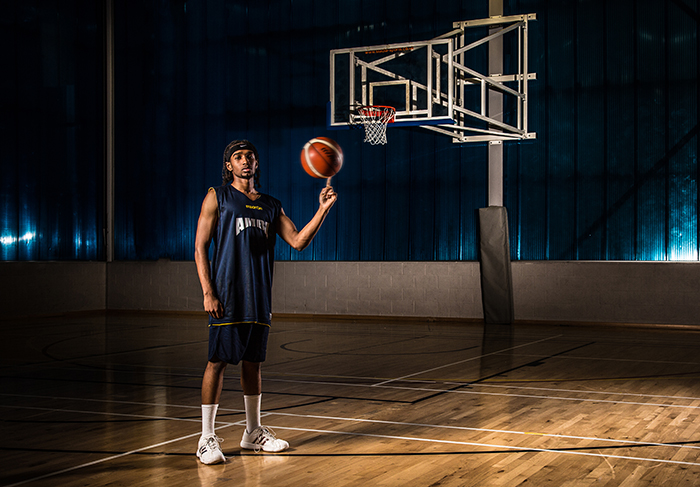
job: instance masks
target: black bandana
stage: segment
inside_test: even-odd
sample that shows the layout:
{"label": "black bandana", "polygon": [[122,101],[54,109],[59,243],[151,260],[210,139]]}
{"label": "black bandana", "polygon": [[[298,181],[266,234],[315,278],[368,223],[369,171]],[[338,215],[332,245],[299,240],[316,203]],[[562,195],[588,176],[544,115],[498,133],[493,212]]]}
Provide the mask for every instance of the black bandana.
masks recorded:
{"label": "black bandana", "polygon": [[237,140],[230,143],[226,148],[223,155],[224,162],[228,162],[233,154],[238,151],[243,150],[250,150],[254,153],[256,160],[260,161],[259,160],[257,149],[255,147],[252,143],[246,140]]}

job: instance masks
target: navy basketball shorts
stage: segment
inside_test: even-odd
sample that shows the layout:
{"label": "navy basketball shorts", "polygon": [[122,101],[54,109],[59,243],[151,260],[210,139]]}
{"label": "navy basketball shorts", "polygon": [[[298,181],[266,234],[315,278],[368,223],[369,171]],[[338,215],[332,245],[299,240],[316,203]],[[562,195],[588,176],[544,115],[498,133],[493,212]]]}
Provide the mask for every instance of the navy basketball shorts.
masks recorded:
{"label": "navy basketball shorts", "polygon": [[209,347],[208,360],[217,359],[236,365],[242,360],[253,362],[265,362],[269,330],[269,326],[255,323],[242,323],[237,324],[209,327]]}

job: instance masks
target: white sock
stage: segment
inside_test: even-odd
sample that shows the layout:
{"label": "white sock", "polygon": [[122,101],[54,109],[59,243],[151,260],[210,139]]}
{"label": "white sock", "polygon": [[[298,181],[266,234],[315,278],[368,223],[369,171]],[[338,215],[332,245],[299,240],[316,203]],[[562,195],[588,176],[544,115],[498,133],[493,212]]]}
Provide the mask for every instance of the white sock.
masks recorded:
{"label": "white sock", "polygon": [[246,429],[248,433],[250,433],[260,426],[261,395],[244,395],[244,400],[246,416]]}
{"label": "white sock", "polygon": [[206,404],[201,405],[202,411],[202,436],[207,436],[215,434],[215,419],[218,407],[218,404]]}

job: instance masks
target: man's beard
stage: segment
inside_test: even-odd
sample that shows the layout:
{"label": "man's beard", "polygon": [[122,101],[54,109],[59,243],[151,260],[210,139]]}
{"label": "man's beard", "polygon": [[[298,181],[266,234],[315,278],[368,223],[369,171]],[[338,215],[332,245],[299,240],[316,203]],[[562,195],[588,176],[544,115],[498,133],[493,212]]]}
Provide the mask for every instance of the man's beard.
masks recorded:
{"label": "man's beard", "polygon": [[242,170],[241,173],[236,176],[240,179],[242,179],[249,180],[255,177],[256,172],[255,171],[248,173],[244,173]]}

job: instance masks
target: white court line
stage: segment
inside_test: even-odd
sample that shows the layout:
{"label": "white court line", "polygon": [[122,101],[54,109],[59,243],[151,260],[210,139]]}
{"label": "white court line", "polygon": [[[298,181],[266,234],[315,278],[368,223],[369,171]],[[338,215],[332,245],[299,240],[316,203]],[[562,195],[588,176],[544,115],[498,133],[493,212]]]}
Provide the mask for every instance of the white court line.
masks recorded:
{"label": "white court line", "polygon": [[[266,415],[290,416],[297,418],[320,419],[362,423],[381,424],[393,426],[403,426],[420,427],[432,429],[445,429],[463,431],[468,431],[490,433],[507,434],[565,439],[581,440],[612,443],[616,444],[636,446],[653,446],[668,447],[684,449],[700,449],[700,446],[687,445],[672,443],[646,442],[640,441],[603,438],[545,433],[538,433],[509,430],[504,430],[458,426],[429,424],[368,419],[364,418],[350,418],[327,416],[309,415],[275,412],[271,412]],[[297,429],[279,426],[278,429]]]}
{"label": "white court line", "polygon": [[[411,379],[406,382],[417,384],[430,384],[456,386],[492,388],[524,390],[558,392],[564,392],[578,394],[631,396],[637,397],[667,399],[676,400],[700,401],[700,397],[686,396],[675,396],[651,394],[631,393],[602,390],[582,390],[559,388],[549,388],[529,386],[521,386],[511,385],[512,381],[505,384],[496,384],[484,382],[455,381],[438,379]],[[294,381],[299,379],[276,379],[275,376],[304,377],[315,377],[337,379],[343,379],[373,381],[380,379],[376,377],[327,375],[322,374],[282,373],[267,372],[266,381]],[[363,385],[366,387],[379,387],[375,384],[371,385]],[[323,382],[310,382],[315,383],[323,384]],[[332,383],[335,384],[346,384],[344,383]],[[0,392],[0,396],[4,395]],[[397,379],[390,379],[394,381]]]}
{"label": "white court line", "polygon": [[491,384],[484,383],[472,384],[468,382],[443,382],[446,384],[462,385],[474,387],[496,388],[540,391],[557,392],[563,392],[572,393],[597,395],[611,395],[628,396],[650,398],[678,400],[700,401],[700,397],[682,396],[675,396],[648,394],[618,392],[583,390],[547,388],[533,387],[513,386],[509,385]]}
{"label": "white court line", "polygon": [[[55,476],[65,473],[95,465],[120,458],[137,453],[201,435],[201,431],[198,432],[144,447],[100,459],[53,472],[5,486],[6,487],[13,487]],[[35,407],[21,407],[0,405],[0,407],[13,408],[29,410],[40,410],[54,412],[69,412],[81,414],[98,414],[110,416],[116,416],[153,419],[160,419],[201,423],[201,419],[187,419],[122,413],[95,411],[88,411],[65,409],[58,409]],[[231,426],[239,425],[241,422],[236,423],[225,423],[215,429],[225,428]]]}
{"label": "white court line", "polygon": [[[686,396],[676,396],[620,392],[616,391],[605,391],[565,389],[510,385],[449,381],[433,380],[413,380],[412,383],[435,384],[455,386],[459,385],[474,388],[478,387],[483,388],[560,392],[575,394],[582,394],[648,398],[676,400],[700,401],[700,397]],[[120,404],[173,407],[196,409],[200,409],[200,406],[191,406],[156,403],[151,403],[97,399],[23,394],[0,393],[0,397],[4,396],[9,397],[67,400],[101,402]],[[377,384],[357,384],[338,382],[309,381],[296,379],[278,379],[269,377],[275,373],[270,373],[266,379],[267,381],[309,384],[356,387],[377,388]],[[426,389],[404,386],[403,389],[420,391],[454,393],[456,391],[447,391],[439,389]],[[640,404],[645,405],[672,407],[677,405],[646,403],[630,403],[623,401],[610,401],[615,403],[636,405]],[[288,374],[291,376],[295,375],[307,377],[320,377],[341,378],[337,376],[310,374]],[[344,376],[342,378],[357,380],[376,380],[376,377]],[[533,395],[524,397],[533,397],[547,399],[553,399],[557,396],[548,396]],[[388,389],[401,388],[401,386],[381,386]],[[229,411],[245,412],[243,410],[237,410],[229,409]],[[694,408],[696,406],[677,406]],[[585,400],[573,398],[570,400]]]}
{"label": "white court line", "polygon": [[[498,393],[460,390],[448,390],[429,388],[402,386],[380,386],[376,384],[371,385],[336,382],[312,381],[267,378],[267,382],[277,382],[332,386],[337,387],[366,388],[375,388],[433,393],[481,395],[524,398],[531,398],[543,400],[554,400],[604,403],[618,405],[628,405],[688,409],[700,409],[700,406],[626,401],[603,399],[553,396],[549,395],[523,394]],[[96,399],[49,397],[45,396],[10,394],[0,393],[0,396],[21,397],[33,397],[37,398],[103,402],[152,406],[156,404],[125,401],[108,401]],[[588,391],[563,390],[563,392],[582,394],[605,394],[626,396],[664,398],[671,399],[698,400],[699,398],[652,395],[640,395],[625,393]],[[559,389],[535,388],[521,388],[515,387],[477,384],[481,387],[498,387],[503,388],[544,390],[559,393]],[[172,407],[186,407],[198,410],[199,406],[182,406],[166,404],[157,404],[159,406]],[[243,410],[227,409],[230,411],[243,412]],[[465,386],[472,386],[468,383],[464,383]]]}
{"label": "white court line", "polygon": [[[695,366],[700,365],[700,362],[696,361],[695,362],[681,361],[653,360],[646,360],[631,358],[623,358],[601,357],[571,354],[571,355],[557,357],[558,359],[567,360],[590,360],[599,361],[622,362],[632,363],[653,364],[676,365],[693,365]],[[522,353],[522,354],[518,355],[524,357],[540,357],[539,355]]]}
{"label": "white court line", "polygon": [[[700,446],[616,439],[528,432],[512,430],[505,430],[448,425],[402,422],[361,418],[356,418],[277,412],[279,411],[261,411],[261,417],[276,416],[310,419],[320,419],[326,421],[330,420],[344,422],[380,424],[394,426],[408,426],[435,429],[447,429],[452,430],[532,436],[538,436],[555,438],[594,441],[637,446],[659,446],[686,449],[700,449]],[[192,419],[163,416],[141,415],[130,413],[123,413],[50,408],[29,406],[0,405],[0,408],[47,411],[52,412],[66,412],[80,414],[100,414],[110,416],[119,416],[143,419],[158,419],[175,421],[194,422],[199,423],[201,419]],[[139,403],[124,401],[92,400],[96,402],[150,406],[157,407],[175,407],[200,409],[200,407],[153,403]],[[245,419],[235,422],[216,421],[224,426],[241,425],[245,424]],[[220,412],[244,412],[244,410],[235,409],[219,408]],[[281,429],[296,429],[280,426],[275,426]],[[75,398],[62,398],[68,400],[75,400]],[[43,397],[41,396],[28,396],[32,397]]]}
{"label": "white court line", "polygon": [[[48,396],[23,394],[0,393],[0,396],[41,399],[74,401],[83,402],[92,402],[112,404],[117,404],[140,405],[154,407],[168,407],[194,409],[201,410],[201,405],[195,406],[179,405],[163,403],[152,403],[132,401],[128,401],[85,398],[80,398],[57,396]],[[16,407],[12,405],[0,405],[0,407]],[[227,409],[227,411],[233,411],[244,412],[244,410],[235,410]],[[53,411],[64,411],[64,409],[49,409]],[[16,406],[17,408],[21,409],[25,406]],[[180,418],[176,419],[185,420]]]}
{"label": "white court line", "polygon": [[448,364],[425,370],[404,376],[397,378],[391,379],[375,384],[374,387],[383,386],[392,382],[404,380],[416,376],[457,365],[492,355],[499,354],[507,351],[525,347],[546,341],[564,336],[561,334],[559,335],[553,336],[521,345],[503,349],[490,353],[473,357],[468,359]]}
{"label": "white court line", "polygon": [[[690,409],[700,409],[700,406],[637,402],[567,397],[548,396],[529,394],[515,394],[468,391],[445,391],[440,389],[400,386],[380,386],[384,389],[426,392],[432,393],[439,392],[454,394],[492,395],[496,396],[513,397],[586,402],[594,402],[621,405]],[[199,406],[187,406],[157,403],[159,404],[127,401],[121,401],[58,397],[51,397],[35,395],[24,395],[0,393],[0,396],[41,398],[42,399],[90,401],[105,403],[142,405],[147,406],[175,407],[199,409]],[[284,379],[266,379],[272,381],[307,384],[362,388],[378,388],[374,385],[292,380]],[[458,427],[466,430],[520,434],[527,434],[513,431]],[[200,421],[198,420],[163,417],[161,419],[189,421]],[[594,440],[597,438],[556,436],[563,438],[574,438]],[[239,409],[227,409],[221,408],[220,411],[245,412]],[[564,391],[584,394],[595,391],[568,391]],[[651,396],[672,399],[677,399],[672,396]],[[21,406],[0,405],[0,407],[18,407],[22,410]],[[444,427],[439,425],[421,425],[417,426],[438,427]],[[293,414],[292,416],[301,417],[314,417],[310,416]],[[320,416],[316,418],[329,419],[343,419],[341,418],[329,418]],[[365,421],[358,419],[346,419],[350,421]],[[284,415],[289,414],[277,412],[273,414]],[[38,408],[45,410],[53,411],[55,410],[46,408]],[[55,411],[69,411],[71,410],[57,409]],[[386,424],[402,424],[400,423],[386,422]],[[556,392],[556,389],[542,389]],[[147,418],[156,418],[152,416],[143,416]],[[596,439],[600,441],[609,441],[605,439]],[[682,398],[696,400],[699,398]],[[624,442],[623,440],[611,440],[613,441]],[[505,386],[493,386],[497,387],[507,387]],[[649,444],[647,441],[642,444]],[[608,393],[613,395],[618,393]]]}
{"label": "white court line", "polygon": [[[318,430],[277,426],[271,426],[276,429],[332,434],[402,440],[447,444],[492,448],[497,448],[520,451],[530,451],[577,455],[640,461],[645,462],[664,463],[696,466],[700,466],[699,462],[689,462],[652,458],[628,456],[610,455],[599,453],[590,453],[578,451],[565,451],[554,449],[549,449],[482,443],[420,438],[414,437],[383,435],[364,433],[345,432],[328,430]],[[384,454],[378,453],[377,456],[381,456]]]}
{"label": "white court line", "polygon": [[[390,386],[374,384],[373,385],[332,382],[307,381],[284,379],[268,379],[265,381],[272,382],[280,382],[306,384],[367,388],[379,388],[397,390],[426,392],[431,393],[478,395],[510,397],[523,398],[530,398],[544,400],[552,400],[586,402],[605,403],[620,405],[635,405],[655,407],[690,409],[700,409],[700,405],[696,406],[692,405],[682,405],[625,401],[608,400],[604,399],[550,396],[530,394],[515,394],[505,393],[483,392],[463,390],[450,390],[429,388],[402,386]],[[471,385],[466,382],[465,385]]]}
{"label": "white court line", "polygon": [[[311,415],[262,411],[262,417],[275,416],[330,420],[345,422],[409,426],[433,429],[444,429],[544,437],[593,441],[634,446],[654,446],[678,449],[700,449],[698,446],[611,439],[565,435],[548,434],[442,425],[400,422],[367,419]],[[300,428],[276,425],[274,429],[319,433],[414,441],[443,444],[449,444],[521,451],[531,451],[578,455],[661,463],[700,466],[698,462],[687,462],[645,457],[624,456],[540,448],[438,439],[374,434]],[[202,434],[199,432],[189,435],[133,450],[27,480],[6,487],[14,486],[75,470],[186,439]],[[80,414],[95,414],[113,416],[144,418],[191,422],[199,422],[199,419],[189,419],[110,412],[34,407],[24,407],[0,405],[0,407],[19,409],[40,410],[54,412],[70,412]],[[225,422],[217,421],[219,430],[230,426],[239,426],[245,423],[244,419],[237,422]],[[591,445],[590,449],[598,448]]]}
{"label": "white court line", "polygon": [[[646,462],[696,466],[700,466],[699,462],[689,462],[646,457],[611,455],[578,451],[564,451],[560,450],[495,444],[403,436],[348,432],[291,427],[275,425],[274,429],[306,432],[387,439],[467,446],[486,448],[494,448],[519,451],[534,451],[538,452],[598,457]],[[5,487],[12,487],[94,465],[193,437],[202,434],[199,432],[126,452],[22,481]],[[289,413],[268,412],[263,414],[263,417],[276,415],[281,416],[332,419],[343,421],[378,423],[396,425],[409,425],[433,428],[461,429],[478,431],[493,432],[498,430],[477,429],[436,425],[428,425],[353,418],[330,417],[307,415],[297,415]],[[621,440],[538,434],[503,431],[506,433],[574,439],[585,439],[597,441],[605,441],[636,445],[670,447],[680,449],[696,449],[700,447],[670,444],[641,442],[633,442]],[[200,421],[186,419],[119,413],[69,410],[33,407],[26,407],[25,409],[98,414],[144,418],[165,419],[180,421]],[[219,422],[222,426],[217,427],[217,429],[241,425],[245,420],[233,423]]]}
{"label": "white court line", "polygon": [[16,409],[23,410],[32,410],[54,412],[61,412],[81,414],[100,414],[110,416],[117,416],[144,419],[156,419],[176,421],[193,422],[201,423],[201,419],[178,418],[174,417],[162,416],[142,415],[130,413],[120,413],[104,411],[91,411],[71,409],[51,408],[32,406],[0,405],[0,408]]}
{"label": "white court line", "polygon": [[[269,412],[261,411],[261,417],[276,416],[311,419],[331,420],[345,422],[381,424],[395,426],[409,426],[433,429],[448,429],[452,430],[535,436],[569,439],[606,442],[620,444],[672,447],[686,449],[700,449],[700,446],[685,445],[670,443],[644,442],[640,441],[553,434],[527,432],[512,430],[504,430],[459,426],[392,421],[361,418],[354,418],[293,413],[286,413],[273,411]],[[24,407],[5,405],[0,405],[0,407],[15,409],[48,411],[53,412],[66,412],[80,414],[91,414],[128,417],[143,419],[158,419],[175,421],[194,422],[199,423],[201,419],[192,419],[163,416],[143,415],[128,413],[49,408],[29,406]],[[200,407],[127,402],[123,401],[103,401],[101,402],[136,404],[157,406],[196,408]],[[244,425],[245,419],[235,422],[229,422],[217,421],[217,423],[226,426]],[[243,410],[220,408],[219,411],[245,412]],[[275,427],[282,429],[298,429],[279,426]]]}
{"label": "white court line", "polygon": [[186,439],[202,434],[198,431],[197,433],[170,440],[123,453],[106,457],[101,459],[67,468],[62,470],[53,472],[5,486],[6,487],[13,487],[40,480],[55,476],[76,470],[91,466],[109,461],[130,455],[136,453]]}

